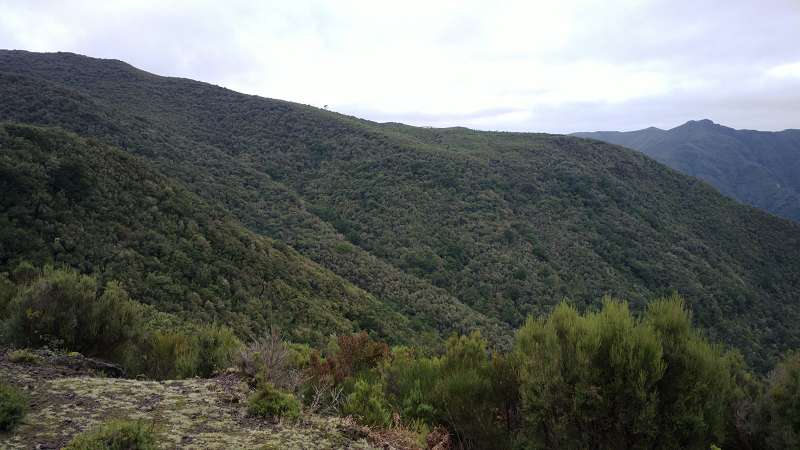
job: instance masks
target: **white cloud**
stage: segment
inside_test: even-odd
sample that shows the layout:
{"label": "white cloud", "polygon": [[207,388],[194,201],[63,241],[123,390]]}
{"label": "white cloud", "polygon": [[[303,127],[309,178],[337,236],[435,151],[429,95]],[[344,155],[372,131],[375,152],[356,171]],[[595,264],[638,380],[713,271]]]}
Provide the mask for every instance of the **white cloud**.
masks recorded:
{"label": "white cloud", "polygon": [[767,72],[770,76],[781,78],[800,78],[800,62],[791,63],[778,65],[770,68]]}
{"label": "white cloud", "polygon": [[[755,107],[777,92],[782,104],[800,101],[791,88],[798,72],[796,42],[800,41],[800,5],[795,0],[727,1],[652,0],[516,1],[489,3],[478,1],[420,1],[393,2],[350,0],[329,1],[311,0],[250,2],[231,0],[225,2],[103,1],[0,1],[0,47],[45,51],[71,51],[92,56],[120,59],[155,73],[200,79],[244,92],[316,105],[377,120],[393,120],[432,125],[466,125],[480,128],[543,131],[571,131],[600,127],[626,129],[641,125],[671,125],[701,116],[743,127],[785,128],[798,125],[798,115],[777,107],[772,113]],[[742,113],[748,104],[754,105],[753,118]]]}

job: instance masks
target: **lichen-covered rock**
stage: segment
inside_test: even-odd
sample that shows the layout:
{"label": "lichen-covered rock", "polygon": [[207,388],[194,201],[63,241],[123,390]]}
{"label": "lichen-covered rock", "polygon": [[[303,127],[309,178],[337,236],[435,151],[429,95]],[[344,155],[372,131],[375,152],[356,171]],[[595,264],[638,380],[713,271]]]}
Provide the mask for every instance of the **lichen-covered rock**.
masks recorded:
{"label": "lichen-covered rock", "polygon": [[48,359],[47,365],[27,366],[13,363],[0,355],[0,378],[27,392],[31,400],[31,411],[11,435],[0,435],[0,448],[20,449],[37,448],[61,448],[76,435],[107,421],[117,419],[143,420],[153,424],[161,449],[247,449],[270,448],[290,449],[327,448],[372,448],[364,439],[351,437],[342,432],[341,419],[306,414],[297,422],[274,422],[256,419],[247,415],[246,406],[233,374],[224,374],[217,378],[178,380],[164,382],[98,377],[89,369],[82,371],[72,366],[53,364],[58,358]]}

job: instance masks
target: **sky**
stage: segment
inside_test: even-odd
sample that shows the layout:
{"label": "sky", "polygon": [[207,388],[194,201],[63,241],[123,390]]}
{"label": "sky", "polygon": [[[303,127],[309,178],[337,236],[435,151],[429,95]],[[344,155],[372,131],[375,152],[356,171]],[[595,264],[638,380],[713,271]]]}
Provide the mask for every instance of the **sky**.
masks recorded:
{"label": "sky", "polygon": [[190,78],[261,96],[289,100],[381,122],[394,121],[423,126],[463,126],[485,130],[556,132],[639,129],[651,126],[670,128],[689,120],[706,118],[736,128],[775,130],[800,127],[800,0],[705,0],[415,1],[304,0],[280,1],[74,1],[0,0],[0,48],[45,52],[66,51],[102,58],[119,59],[155,74]]}

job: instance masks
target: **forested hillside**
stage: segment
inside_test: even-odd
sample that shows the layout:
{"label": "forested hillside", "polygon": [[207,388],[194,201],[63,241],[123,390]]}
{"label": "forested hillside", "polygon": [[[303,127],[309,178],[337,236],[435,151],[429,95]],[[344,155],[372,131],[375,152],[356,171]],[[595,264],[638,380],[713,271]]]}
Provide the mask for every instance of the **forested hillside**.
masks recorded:
{"label": "forested hillside", "polygon": [[149,165],[135,157],[91,139],[85,140],[64,132],[17,125],[0,125],[0,211],[0,272],[10,272],[22,263],[66,265],[97,276],[101,284],[113,280],[120,281],[134,298],[196,323],[227,323],[242,334],[259,333],[273,325],[285,330],[295,341],[320,343],[331,333],[345,333],[367,328],[395,342],[415,341],[414,334],[427,330],[413,329],[408,319],[386,308],[372,296],[298,254],[284,244],[256,235],[236,223],[224,210],[211,208],[176,182],[161,176]]}
{"label": "forested hillside", "polygon": [[664,130],[653,127],[631,132],[597,132],[575,133],[575,135],[621,145],[638,150],[659,161],[681,172],[705,180],[726,195],[745,203],[796,221],[800,221],[800,130],[786,130],[778,132],[768,132],[749,130],[736,130],[707,120],[691,121],[669,130]]}
{"label": "forested hillside", "polygon": [[[704,183],[678,173],[638,153],[612,145],[572,137],[540,134],[478,132],[464,129],[426,129],[369,122],[297,104],[245,95],[196,81],[154,76],[117,61],[98,60],[70,54],[42,54],[0,51],[0,120],[60,127],[137,154],[165,176],[175,179],[219,214],[229,214],[255,234],[278,239],[369,294],[354,293],[408,319],[408,328],[441,334],[478,329],[494,343],[508,342],[511,328],[521,325],[527,315],[544,313],[564,297],[581,307],[595,304],[605,293],[629,300],[634,310],[641,310],[648,299],[675,290],[689,301],[696,321],[711,336],[740,348],[749,362],[763,369],[787,348],[800,347],[800,259],[800,226],[726,199]],[[376,326],[358,318],[351,325]],[[402,339],[402,330],[384,332]],[[404,320],[384,320],[402,328]],[[217,304],[226,310],[227,294]]]}

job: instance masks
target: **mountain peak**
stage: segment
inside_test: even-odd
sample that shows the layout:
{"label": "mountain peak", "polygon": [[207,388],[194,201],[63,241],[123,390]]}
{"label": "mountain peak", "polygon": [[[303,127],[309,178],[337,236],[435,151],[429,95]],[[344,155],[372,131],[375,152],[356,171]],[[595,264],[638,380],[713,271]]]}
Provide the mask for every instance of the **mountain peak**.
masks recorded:
{"label": "mountain peak", "polygon": [[717,123],[716,123],[709,119],[702,119],[700,120],[690,120],[672,129],[673,130],[718,130],[726,127]]}
{"label": "mountain peak", "polygon": [[700,120],[690,120],[686,122],[683,126],[708,127],[719,125],[709,119],[702,119]]}

